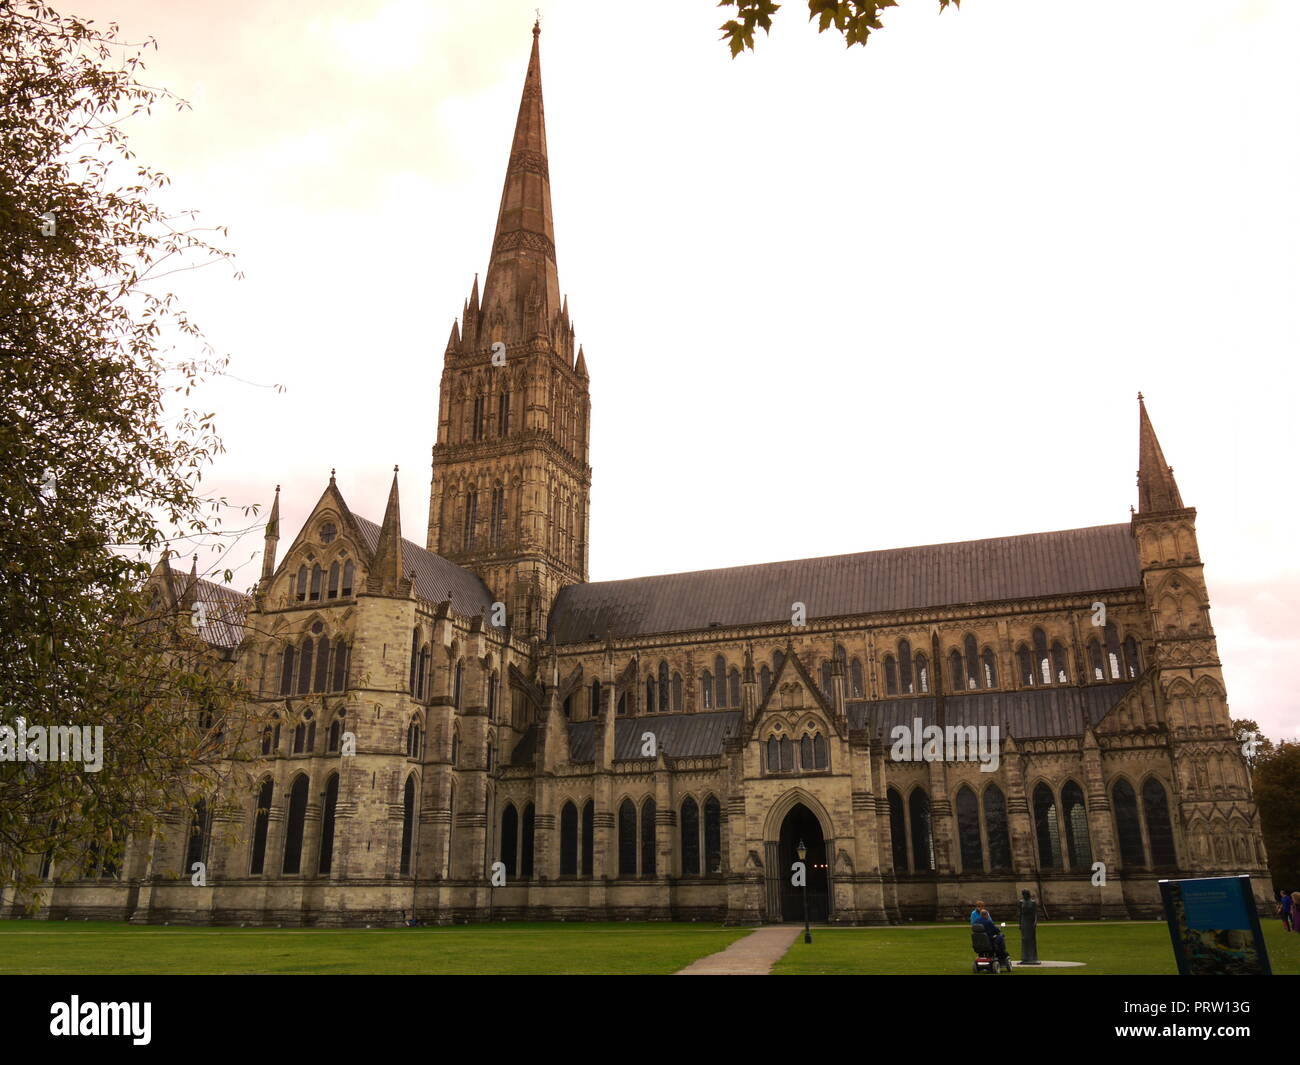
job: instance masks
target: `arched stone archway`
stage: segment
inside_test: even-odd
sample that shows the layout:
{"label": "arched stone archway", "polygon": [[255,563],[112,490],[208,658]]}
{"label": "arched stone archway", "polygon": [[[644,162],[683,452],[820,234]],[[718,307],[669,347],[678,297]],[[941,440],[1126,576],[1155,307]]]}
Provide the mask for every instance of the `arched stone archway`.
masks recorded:
{"label": "arched stone archway", "polygon": [[806,849],[807,888],[806,899],[809,921],[824,922],[830,917],[833,896],[831,886],[834,835],[829,815],[822,804],[800,787],[781,797],[770,809],[765,828],[765,840],[767,875],[767,920],[775,922],[803,922],[804,916],[805,892],[791,883],[793,863],[797,860],[797,845],[802,842]]}

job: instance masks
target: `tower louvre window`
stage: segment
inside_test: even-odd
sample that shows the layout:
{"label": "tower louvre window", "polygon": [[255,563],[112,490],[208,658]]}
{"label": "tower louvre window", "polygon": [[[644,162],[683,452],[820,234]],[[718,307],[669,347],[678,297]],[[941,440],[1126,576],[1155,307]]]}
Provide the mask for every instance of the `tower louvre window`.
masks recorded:
{"label": "tower louvre window", "polygon": [[485,415],[485,396],[479,395],[474,398],[472,425],[472,439],[477,441],[484,439]]}
{"label": "tower louvre window", "polygon": [[509,435],[510,428],[509,424],[510,406],[510,399],[508,391],[502,391],[498,396],[497,429],[498,436],[504,437]]}
{"label": "tower louvre window", "polygon": [[477,521],[477,492],[472,490],[466,493],[465,502],[463,532],[462,539],[463,545],[466,550],[472,549],[475,544]]}
{"label": "tower louvre window", "polygon": [[503,486],[497,485],[492,492],[490,533],[491,544],[496,547],[501,543],[504,537],[505,513],[505,491]]}

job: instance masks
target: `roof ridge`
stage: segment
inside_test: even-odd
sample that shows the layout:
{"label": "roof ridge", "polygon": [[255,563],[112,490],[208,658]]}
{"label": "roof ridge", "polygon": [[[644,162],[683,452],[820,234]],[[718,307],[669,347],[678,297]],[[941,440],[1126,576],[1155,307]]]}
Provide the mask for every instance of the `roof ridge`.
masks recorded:
{"label": "roof ridge", "polygon": [[869,555],[879,555],[969,544],[981,544],[1104,529],[1123,530],[1127,535],[1131,528],[1129,522],[1090,526],[954,541],[826,555],[702,569],[645,575],[601,581],[590,581],[567,586],[563,589],[601,584],[606,585],[651,579],[742,571],[782,565],[857,558]]}

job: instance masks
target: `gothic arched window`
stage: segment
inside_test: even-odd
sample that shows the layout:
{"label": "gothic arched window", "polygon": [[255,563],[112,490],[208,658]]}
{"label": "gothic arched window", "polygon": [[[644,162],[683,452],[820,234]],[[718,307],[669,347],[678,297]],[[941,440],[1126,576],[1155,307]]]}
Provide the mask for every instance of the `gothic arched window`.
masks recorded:
{"label": "gothic arched window", "polygon": [[996,784],[990,784],[985,790],[983,798],[984,819],[988,848],[990,868],[994,870],[1010,869],[1012,865],[1007,808],[1004,794]]}
{"label": "gothic arched window", "polygon": [[965,665],[965,683],[961,686],[968,690],[976,690],[979,686],[979,680],[980,666],[976,640],[973,634],[968,634],[964,637],[963,646]]}
{"label": "gothic arched window", "polygon": [[928,795],[923,788],[917,787],[912,792],[909,799],[911,828],[913,865],[914,871],[923,872],[933,871],[935,867],[931,826],[931,815]]}
{"label": "gothic arched window", "polygon": [[1125,866],[1142,867],[1146,864],[1139,812],[1136,795],[1130,783],[1121,777],[1112,788],[1112,805],[1121,860]]}
{"label": "gothic arched window", "polygon": [[269,821],[269,815],[274,793],[274,783],[269,778],[262,783],[257,796],[254,817],[252,852],[250,866],[250,875],[259,875],[263,874]]}
{"label": "gothic arched window", "polygon": [[500,851],[500,860],[504,865],[507,878],[512,880],[517,873],[518,812],[512,803],[507,803],[502,815]]}
{"label": "gothic arched window", "polygon": [[865,690],[863,668],[861,660],[855,657],[851,661],[849,674],[850,678],[850,693],[852,698],[859,699],[864,697]]}
{"label": "gothic arched window", "polygon": [[706,670],[702,673],[701,682],[701,689],[703,709],[707,710],[712,709],[713,687],[713,678],[710,671]]}
{"label": "gothic arched window", "polygon": [[1051,684],[1053,680],[1051,665],[1048,658],[1047,639],[1043,629],[1036,627],[1032,631],[1032,637],[1034,648],[1034,666],[1033,683]]}
{"label": "gothic arched window", "polygon": [[501,544],[504,538],[505,518],[505,489],[500,485],[493,487],[491,509],[490,536],[492,546],[497,546]]}
{"label": "gothic arched window", "polygon": [[349,560],[344,564],[341,594],[344,598],[352,595],[355,573],[354,563]]}
{"label": "gothic arched window", "polygon": [[1035,686],[1035,672],[1032,653],[1026,645],[1021,644],[1015,653],[1022,687]]}
{"label": "gothic arched window", "polygon": [[929,667],[927,655],[922,654],[917,654],[915,660],[915,666],[917,681],[917,688],[920,693],[924,694],[928,693],[930,689],[929,682]]}
{"label": "gothic arched window", "polygon": [[681,813],[681,839],[682,871],[683,875],[697,875],[700,871],[700,837],[699,806],[693,798],[687,797],[682,804]]}
{"label": "gothic arched window", "polygon": [[672,708],[674,712],[681,712],[683,708],[683,682],[680,673],[674,672],[672,680]]}
{"label": "gothic arched window", "polygon": [[1087,646],[1088,659],[1093,681],[1104,681],[1105,677],[1101,647],[1097,639],[1091,639]]}
{"label": "gothic arched window", "polygon": [[589,877],[593,875],[594,863],[594,804],[590,800],[583,806],[582,817],[582,876]]}
{"label": "gothic arched window", "polygon": [[741,679],[738,669],[733,667],[730,671],[728,676],[729,690],[729,705],[733,707],[739,707],[742,701],[741,696]]}
{"label": "gothic arched window", "polygon": [[319,845],[318,875],[327,875],[331,872],[336,818],[336,812],[339,784],[339,775],[333,772],[327,779],[322,810]]}
{"label": "gothic arched window", "polygon": [[182,872],[187,874],[193,872],[193,866],[197,863],[203,862],[206,850],[208,823],[206,799],[201,798],[193,805],[185,864]]}
{"label": "gothic arched window", "polygon": [[819,732],[813,737],[814,757],[814,769],[829,769],[829,753],[827,739]]}
{"label": "gothic arched window", "polygon": [[906,873],[909,868],[904,805],[901,795],[897,789],[889,786],[887,793],[890,821],[892,858],[895,872]]}
{"label": "gothic arched window", "polygon": [[897,669],[893,655],[886,655],[883,660],[886,688],[886,694],[899,694],[897,675]]}
{"label": "gothic arched window", "polygon": [[336,561],[330,564],[326,595],[329,600],[338,597],[341,572],[341,568],[339,563]]}
{"label": "gothic arched window", "polygon": [[719,800],[711,795],[706,801],[704,807],[704,874],[720,874],[722,870],[721,827],[721,809]]}
{"label": "gothic arched window", "polygon": [[1052,682],[1056,684],[1069,684],[1069,675],[1066,651],[1062,644],[1058,641],[1053,641],[1051,649],[1052,673]]}
{"label": "gothic arched window", "polygon": [[657,690],[659,712],[665,712],[669,711],[670,689],[671,684],[667,662],[661,661],[658,668]]}
{"label": "gothic arched window", "polygon": [[983,851],[980,830],[979,805],[974,792],[969,786],[963,785],[957,792],[955,806],[962,868],[963,872],[984,870]]}
{"label": "gothic arched window", "polygon": [[535,818],[535,809],[534,804],[530,802],[525,806],[522,818],[520,876],[524,878],[532,878],[534,870]]}
{"label": "gothic arched window", "polygon": [[965,674],[961,654],[954,648],[948,655],[950,674],[950,682],[952,686],[952,691],[959,692],[965,688]]}
{"label": "gothic arched window", "polygon": [[782,736],[779,742],[780,763],[782,771],[793,771],[794,767],[794,762],[793,743],[788,736]]}
{"label": "gothic arched window", "polygon": [[1106,647],[1106,659],[1109,669],[1109,679],[1114,680],[1122,680],[1124,675],[1120,659],[1122,652],[1117,629],[1113,621],[1108,621],[1105,626],[1104,632]]}
{"label": "gothic arched window", "polygon": [[318,692],[324,692],[327,688],[329,677],[329,658],[330,642],[328,637],[322,636],[318,642],[318,649],[312,690]]}
{"label": "gothic arched window", "polygon": [[814,765],[813,746],[811,735],[805,734],[800,741],[800,760],[801,768],[806,771],[813,769]]}
{"label": "gothic arched window", "polygon": [[1090,836],[1085,803],[1082,789],[1075,781],[1070,780],[1062,787],[1061,800],[1066,840],[1066,850],[1069,857],[1071,867],[1075,870],[1089,869],[1092,862]]}
{"label": "gothic arched window", "polygon": [[1033,808],[1036,837],[1038,846],[1040,867],[1058,869],[1063,868],[1060,826],[1055,797],[1045,783],[1039,783],[1033,793]]}
{"label": "gothic arched window", "polygon": [[477,491],[471,490],[466,493],[464,504],[462,536],[462,545],[465,550],[471,550],[475,545],[477,522]]}
{"label": "gothic arched window", "polygon": [[1143,806],[1153,866],[1175,866],[1177,862],[1166,790],[1156,777],[1149,777],[1142,787]]}
{"label": "gothic arched window", "polygon": [[982,655],[984,679],[986,688],[991,689],[997,687],[997,670],[995,656],[990,648],[985,648]]}
{"label": "gothic arched window", "polygon": [[637,867],[637,814],[635,805],[630,798],[625,798],[619,807],[618,822],[618,846],[619,860],[618,869],[620,877],[632,877],[636,875]]}
{"label": "gothic arched window", "polygon": [[576,876],[578,867],[578,811],[573,801],[567,801],[562,808],[560,823],[560,876]]}
{"label": "gothic arched window", "polygon": [[343,637],[339,635],[334,642],[334,665],[332,691],[343,691],[346,687],[348,656],[348,646]]}
{"label": "gothic arched window", "polygon": [[599,717],[600,712],[601,692],[601,683],[599,679],[593,679],[590,689],[589,702],[589,709],[590,717],[594,719]]}
{"label": "gothic arched window", "polygon": [[641,816],[641,875],[649,877],[656,875],[656,839],[655,826],[657,805],[654,798],[647,798],[642,805]]}
{"label": "gothic arched window", "polygon": [[308,791],[308,779],[306,774],[297,774],[290,788],[282,874],[289,875],[298,874],[300,869]]}
{"label": "gothic arched window", "polygon": [[765,698],[771,688],[772,680],[772,676],[770,668],[765,664],[760,668],[759,677],[761,697]]}
{"label": "gothic arched window", "polygon": [[1141,671],[1140,657],[1137,642],[1134,637],[1130,635],[1122,642],[1125,668],[1125,673],[1128,678],[1136,678]]}
{"label": "gothic arched window", "polygon": [[288,695],[292,694],[295,663],[295,649],[291,646],[286,646],[282,653],[280,691],[280,695]]}
{"label": "gothic arched window", "polygon": [[313,660],[313,640],[308,636],[303,642],[300,653],[299,670],[297,689],[299,694],[309,693],[312,674]]}
{"label": "gothic arched window", "polygon": [[899,659],[899,670],[902,694],[912,694],[915,690],[914,683],[912,653],[909,640],[903,639],[898,643]]}
{"label": "gothic arched window", "polygon": [[406,778],[403,797],[403,815],[399,874],[405,876],[411,874],[412,856],[414,848],[415,813],[416,792],[414,772]]}
{"label": "gothic arched window", "polygon": [[769,773],[780,772],[779,742],[776,736],[771,736],[767,741],[767,767]]}

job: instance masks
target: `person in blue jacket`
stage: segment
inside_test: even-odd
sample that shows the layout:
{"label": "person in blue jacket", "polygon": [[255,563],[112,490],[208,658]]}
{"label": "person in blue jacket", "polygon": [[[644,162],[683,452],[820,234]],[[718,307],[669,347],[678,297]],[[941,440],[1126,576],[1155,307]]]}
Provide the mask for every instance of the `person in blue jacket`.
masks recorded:
{"label": "person in blue jacket", "polygon": [[979,914],[979,920],[971,927],[979,927],[986,933],[1000,962],[1009,969],[1011,968],[1010,959],[1006,949],[1005,937],[998,929],[987,909],[980,909]]}

